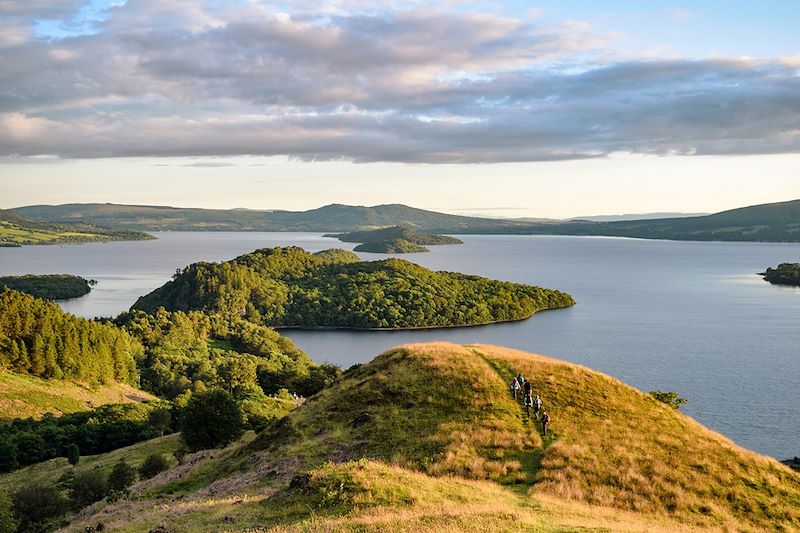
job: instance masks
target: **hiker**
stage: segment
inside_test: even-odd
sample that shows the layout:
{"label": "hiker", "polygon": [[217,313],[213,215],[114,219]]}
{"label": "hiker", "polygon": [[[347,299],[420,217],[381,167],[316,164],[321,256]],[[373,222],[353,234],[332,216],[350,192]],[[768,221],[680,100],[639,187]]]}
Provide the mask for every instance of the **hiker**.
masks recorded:
{"label": "hiker", "polygon": [[520,389],[520,385],[516,377],[513,377],[511,383],[511,389],[513,396],[513,397],[516,401],[517,398],[517,393]]}
{"label": "hiker", "polygon": [[[531,396],[530,389],[529,389],[525,392],[524,397],[524,402],[526,414],[526,416],[530,416],[530,409],[532,405],[532,401]],[[525,385],[528,385],[527,381]]]}
{"label": "hiker", "polygon": [[518,373],[517,377],[516,378],[518,382],[520,385],[521,387],[525,382],[526,381],[525,379],[521,373]]}
{"label": "hiker", "polygon": [[539,413],[541,409],[542,405],[542,400],[538,394],[537,394],[534,400],[533,401],[533,406],[534,414],[538,420],[539,417]]}
{"label": "hiker", "polygon": [[550,418],[547,412],[543,412],[541,420],[542,424],[543,434],[545,437],[547,434],[547,426],[550,421]]}
{"label": "hiker", "polygon": [[532,391],[530,382],[529,381],[525,381],[523,386],[524,394],[528,396],[531,396]]}

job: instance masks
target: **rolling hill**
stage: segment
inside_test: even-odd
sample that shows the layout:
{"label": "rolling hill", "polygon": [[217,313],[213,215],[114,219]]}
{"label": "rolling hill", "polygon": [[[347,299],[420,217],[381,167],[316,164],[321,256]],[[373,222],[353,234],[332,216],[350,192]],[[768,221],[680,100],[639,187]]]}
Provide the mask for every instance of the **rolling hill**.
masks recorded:
{"label": "rolling hill", "polygon": [[306,211],[263,211],[236,209],[224,210],[107,204],[66,204],[55,206],[47,205],[31,206],[14,209],[15,213],[51,221],[81,221],[106,226],[147,231],[171,230],[176,231],[300,231],[343,232],[400,225],[431,231],[449,233],[484,233],[505,232],[515,229],[520,230],[529,227],[530,223],[496,219],[476,218],[439,213],[396,204],[369,207],[334,204]]}
{"label": "rolling hill", "polygon": [[[114,503],[100,503],[84,511],[62,530],[74,533],[101,522],[107,532],[147,531],[159,526],[174,533],[213,531],[505,531],[509,530],[570,531],[587,528],[608,531],[795,531],[800,529],[800,475],[772,459],[744,450],[656,399],[598,372],[550,358],[492,346],[437,343],[400,346],[386,352],[367,364],[349,369],[338,381],[259,434],[222,450],[191,455],[184,464],[134,487],[133,497]],[[528,416],[508,392],[508,382],[517,371],[527,375],[554,420],[545,438],[538,421]]]}
{"label": "rolling hill", "polygon": [[399,225],[434,233],[461,234],[530,234],[615,236],[654,239],[788,242],[800,242],[800,200],[751,206],[703,216],[605,222],[591,221],[555,221],[549,222],[468,217],[434,212],[397,204],[380,205],[371,207],[334,204],[307,211],[277,211],[223,210],[106,204],[78,204],[26,206],[12,210],[16,214],[52,221],[72,221],[140,231],[171,230],[287,231],[340,232],[376,229]]}
{"label": "rolling hill", "polygon": [[134,230],[117,230],[99,227],[85,221],[61,222],[56,222],[38,220],[7,210],[0,210],[0,246],[17,246],[33,244],[54,244],[113,241],[118,240],[144,240],[154,238],[146,233]]}

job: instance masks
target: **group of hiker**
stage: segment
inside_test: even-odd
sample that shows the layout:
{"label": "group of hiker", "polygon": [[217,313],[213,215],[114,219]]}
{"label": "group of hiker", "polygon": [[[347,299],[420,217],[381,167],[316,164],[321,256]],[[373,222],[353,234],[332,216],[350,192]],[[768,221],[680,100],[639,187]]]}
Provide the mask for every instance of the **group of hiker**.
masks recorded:
{"label": "group of hiker", "polygon": [[511,385],[511,391],[515,401],[521,392],[523,396],[523,402],[527,415],[530,416],[530,410],[532,409],[535,417],[542,423],[542,429],[543,435],[547,435],[547,426],[550,421],[550,417],[548,413],[542,410],[542,400],[539,395],[532,396],[532,389],[530,381],[526,380],[522,374],[518,372],[518,375],[512,378]]}

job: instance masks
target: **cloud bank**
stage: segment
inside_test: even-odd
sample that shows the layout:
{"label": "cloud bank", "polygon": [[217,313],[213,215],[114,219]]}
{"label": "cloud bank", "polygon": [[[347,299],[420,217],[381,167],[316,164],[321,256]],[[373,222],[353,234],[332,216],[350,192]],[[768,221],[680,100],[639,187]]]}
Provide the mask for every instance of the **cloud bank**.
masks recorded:
{"label": "cloud bank", "polygon": [[597,34],[575,21],[552,27],[455,4],[448,9],[386,7],[377,12],[355,2],[295,3],[288,13],[261,1],[224,2],[212,8],[190,0],[133,0],[112,7],[84,34],[55,40],[35,35],[36,20],[74,17],[82,3],[68,0],[14,2],[0,1],[0,147],[0,155],[56,155],[63,158],[187,156],[285,155],[305,160],[389,161],[419,163],[482,163],[590,158],[617,152],[656,154],[743,154],[800,152],[800,77],[793,61],[738,59],[646,59],[614,54],[610,36]]}

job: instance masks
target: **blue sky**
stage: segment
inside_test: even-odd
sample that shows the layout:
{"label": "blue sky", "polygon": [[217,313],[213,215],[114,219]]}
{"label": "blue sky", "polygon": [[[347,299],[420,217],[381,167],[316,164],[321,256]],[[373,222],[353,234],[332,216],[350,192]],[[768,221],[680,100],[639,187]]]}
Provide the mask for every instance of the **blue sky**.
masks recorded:
{"label": "blue sky", "polygon": [[[187,204],[187,183],[205,183],[191,194],[193,206],[307,209],[330,202],[361,203],[401,202],[449,211],[485,209],[487,213],[554,217],[634,211],[711,211],[742,205],[800,197],[800,43],[795,26],[800,17],[799,2],[507,1],[388,2],[285,0],[196,1],[192,0],[34,0],[0,3],[0,208],[39,202],[108,201]],[[131,174],[158,185],[143,191],[130,185]]]}

